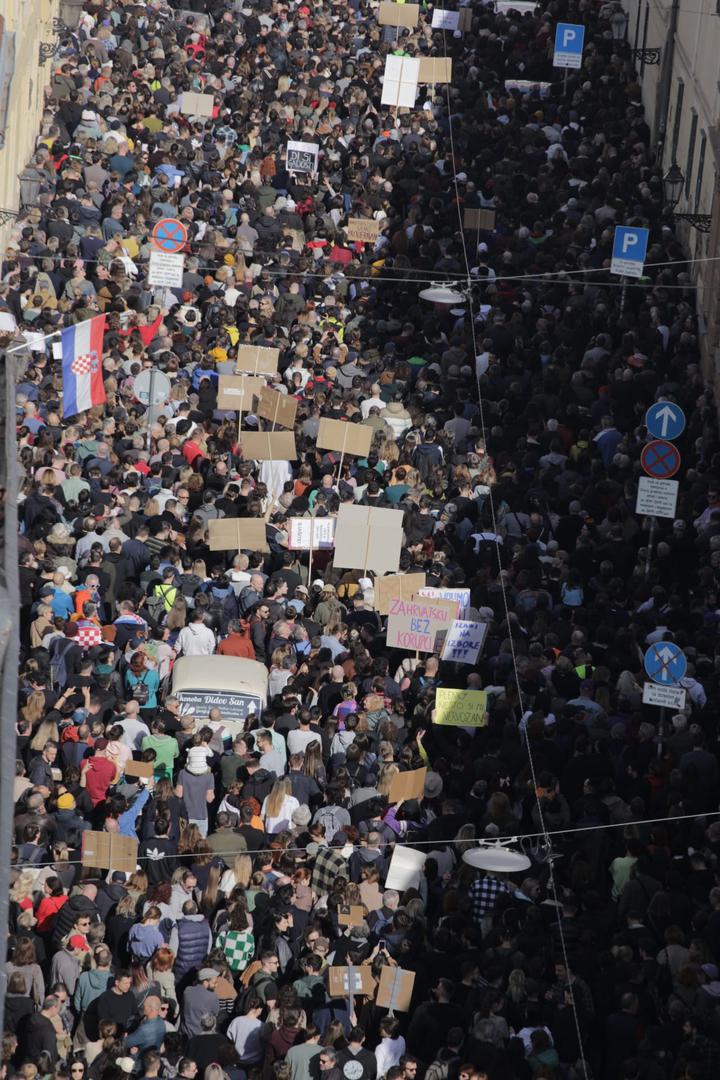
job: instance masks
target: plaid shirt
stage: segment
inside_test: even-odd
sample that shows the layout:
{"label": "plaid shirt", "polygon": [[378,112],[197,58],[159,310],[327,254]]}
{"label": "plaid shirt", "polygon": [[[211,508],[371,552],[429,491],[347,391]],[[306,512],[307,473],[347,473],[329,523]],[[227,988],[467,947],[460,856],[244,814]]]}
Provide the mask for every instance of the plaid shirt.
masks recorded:
{"label": "plaid shirt", "polygon": [[480,924],[485,916],[493,910],[498,898],[501,894],[509,892],[508,886],[499,879],[486,875],[474,882],[470,889],[470,896],[472,904],[473,921]]}
{"label": "plaid shirt", "polygon": [[311,887],[319,897],[331,892],[336,878],[340,875],[347,872],[346,862],[339,850],[327,847],[322,847],[317,854],[311,880]]}

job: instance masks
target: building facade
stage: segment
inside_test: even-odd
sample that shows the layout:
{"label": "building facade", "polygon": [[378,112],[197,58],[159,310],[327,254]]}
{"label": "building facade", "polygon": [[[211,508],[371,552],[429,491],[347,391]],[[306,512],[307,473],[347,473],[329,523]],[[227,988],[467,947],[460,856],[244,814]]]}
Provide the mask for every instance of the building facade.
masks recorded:
{"label": "building facade", "polygon": [[[31,155],[41,123],[44,105],[44,91],[53,70],[50,58],[41,63],[41,45],[50,46],[57,42],[57,34],[52,21],[60,15],[60,0],[2,0],[0,7],[0,210],[17,210],[19,197],[18,174]],[[3,249],[9,234],[9,224],[0,220],[0,243]]]}
{"label": "building facade", "polygon": [[627,36],[631,48],[639,51],[636,58],[647,122],[658,145],[664,176],[675,162],[684,176],[676,212],[712,216],[708,231],[702,232],[687,222],[678,222],[678,230],[693,262],[692,272],[698,287],[698,308],[704,328],[703,355],[706,374],[720,384],[720,261],[720,226],[720,200],[716,194],[720,168],[720,139],[718,135],[720,103],[720,0],[626,0],[625,9],[628,16]]}

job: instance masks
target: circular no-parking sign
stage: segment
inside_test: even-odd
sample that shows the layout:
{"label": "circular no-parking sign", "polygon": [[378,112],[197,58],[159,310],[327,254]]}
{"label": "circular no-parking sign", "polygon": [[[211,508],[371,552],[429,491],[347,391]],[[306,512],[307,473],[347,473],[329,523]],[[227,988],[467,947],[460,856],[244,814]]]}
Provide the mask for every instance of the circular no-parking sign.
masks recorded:
{"label": "circular no-parking sign", "polygon": [[641,454],[641,463],[643,468],[648,475],[656,479],[667,479],[675,475],[680,467],[681,461],[680,453],[672,443],[662,440],[653,440],[644,447]]}
{"label": "circular no-parking sign", "polygon": [[180,220],[169,218],[163,218],[155,226],[152,233],[152,241],[159,250],[166,253],[179,253],[187,243],[188,235],[186,226]]}

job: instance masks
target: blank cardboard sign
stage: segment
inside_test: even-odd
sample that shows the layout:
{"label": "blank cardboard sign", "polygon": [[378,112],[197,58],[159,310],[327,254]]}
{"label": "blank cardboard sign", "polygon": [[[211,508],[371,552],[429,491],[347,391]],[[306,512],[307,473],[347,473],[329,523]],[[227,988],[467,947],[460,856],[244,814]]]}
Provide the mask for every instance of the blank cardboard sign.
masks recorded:
{"label": "blank cardboard sign", "polygon": [[240,431],[239,440],[244,460],[280,460],[289,461],[296,460],[297,454],[294,434],[290,432],[252,432]]}
{"label": "blank cardboard sign", "polygon": [[211,551],[229,550],[268,551],[265,523],[264,519],[244,518],[227,518],[208,521],[209,546]]}
{"label": "blank cardboard sign", "polygon": [[399,773],[392,778],[388,799],[390,803],[394,803],[423,797],[427,770],[426,766],[419,769]]}
{"label": "blank cardboard sign", "polygon": [[424,573],[390,575],[376,578],[374,585],[374,607],[382,615],[388,615],[390,601],[397,598],[410,601],[415,593],[425,586],[426,578]]}
{"label": "blank cardboard sign", "polygon": [[494,209],[465,209],[463,219],[463,229],[493,230],[495,226],[495,219],[496,215]]}
{"label": "blank cardboard sign", "polygon": [[372,442],[373,430],[370,426],[323,418],[320,421],[316,444],[318,448],[337,451],[341,454],[350,454],[355,456],[364,457],[369,453]]}
{"label": "blank cardboard sign", "polygon": [[387,572],[394,573],[398,571],[402,539],[402,513],[395,510],[342,504],[338,513],[335,542],[334,566],[346,569],[372,570],[379,574]]}
{"label": "blank cardboard sign", "polygon": [[386,0],[381,0],[378,12],[378,21],[380,25],[386,25],[396,27],[414,28],[417,24],[419,16],[419,4],[402,4]]}
{"label": "blank cardboard sign", "polygon": [[265,374],[271,375],[277,373],[279,358],[279,349],[252,345],[240,345],[237,350],[236,369],[237,373],[249,372],[256,375]]}
{"label": "blank cardboard sign", "polygon": [[126,778],[144,778],[148,779],[153,776],[153,763],[133,760],[128,760],[125,764],[123,772]]}
{"label": "blank cardboard sign", "polygon": [[348,997],[356,994],[360,995],[371,996],[374,990],[374,981],[369,966],[338,966],[329,968],[329,992],[332,997]]}
{"label": "blank cardboard sign", "polygon": [[452,59],[445,57],[425,57],[420,58],[419,69],[418,82],[423,83],[429,83],[434,85],[448,83],[452,82]]}
{"label": "blank cardboard sign", "polygon": [[270,422],[290,429],[294,427],[298,404],[297,400],[293,397],[268,387],[263,387],[259,395],[258,405],[256,411],[257,416]]}
{"label": "blank cardboard sign", "polygon": [[212,118],[215,103],[213,95],[185,91],[182,95],[182,99],[181,112],[185,115]]}
{"label": "blank cardboard sign", "polygon": [[388,1009],[391,1013],[397,1011],[408,1011],[411,1003],[415,979],[415,972],[385,965],[380,970],[380,980],[377,993],[376,1003],[379,1007]]}
{"label": "blank cardboard sign", "polygon": [[82,834],[82,866],[112,871],[121,871],[132,874],[137,868],[138,839],[114,833],[87,831]]}
{"label": "blank cardboard sign", "polygon": [[217,408],[223,410],[233,410],[247,412],[252,411],[254,400],[260,393],[265,384],[261,377],[239,375],[235,376],[221,375],[219,378]]}

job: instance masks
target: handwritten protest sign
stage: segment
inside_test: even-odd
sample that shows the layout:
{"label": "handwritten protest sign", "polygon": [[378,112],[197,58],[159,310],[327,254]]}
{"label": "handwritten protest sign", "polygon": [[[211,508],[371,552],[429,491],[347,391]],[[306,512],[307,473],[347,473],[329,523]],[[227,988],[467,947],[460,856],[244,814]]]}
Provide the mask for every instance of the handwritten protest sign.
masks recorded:
{"label": "handwritten protest sign", "polygon": [[477,691],[443,688],[438,688],[436,692],[434,723],[440,725],[470,727],[485,727],[486,721],[487,695],[485,691]]}
{"label": "handwritten protest sign", "polygon": [[388,608],[387,643],[389,647],[398,648],[419,652],[434,652],[437,633],[448,630],[457,614],[458,608],[457,603],[452,601],[428,601],[418,600],[406,601],[398,597],[390,600]]}
{"label": "handwritten protest sign", "polygon": [[435,8],[433,12],[431,24],[432,28],[454,31],[458,29],[461,14],[457,11],[447,11]]}
{"label": "handwritten protest sign", "polygon": [[449,600],[455,602],[459,605],[460,613],[463,616],[470,603],[470,589],[462,588],[446,588],[425,586],[418,591],[418,595],[424,597],[435,600]]}
{"label": "handwritten protest sign", "polygon": [[334,540],[336,521],[334,517],[296,517],[289,520],[290,527],[289,531],[288,548],[292,550],[306,550],[331,549],[334,544]]}
{"label": "handwritten protest sign", "polygon": [[348,240],[353,242],[376,243],[379,232],[380,222],[374,219],[368,218],[350,218],[346,227],[346,231]]}
{"label": "handwritten protest sign", "polygon": [[458,663],[475,664],[483,644],[487,630],[487,623],[464,620],[455,620],[447,634],[444,644],[441,659]]}

